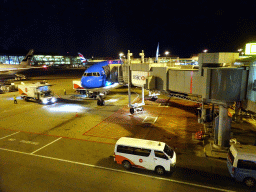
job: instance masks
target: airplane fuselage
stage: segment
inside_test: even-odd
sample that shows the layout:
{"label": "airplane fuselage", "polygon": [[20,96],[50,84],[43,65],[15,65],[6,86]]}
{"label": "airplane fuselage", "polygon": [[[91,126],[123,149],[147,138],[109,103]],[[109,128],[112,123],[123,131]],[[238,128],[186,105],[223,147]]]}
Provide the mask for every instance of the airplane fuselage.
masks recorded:
{"label": "airplane fuselage", "polygon": [[107,73],[110,74],[110,71],[106,71],[108,70],[108,64],[116,64],[121,62],[119,61],[104,61],[95,64],[88,68],[84,73],[81,79],[81,84],[84,89],[89,89],[105,87],[106,87],[112,84],[111,83],[107,81]]}

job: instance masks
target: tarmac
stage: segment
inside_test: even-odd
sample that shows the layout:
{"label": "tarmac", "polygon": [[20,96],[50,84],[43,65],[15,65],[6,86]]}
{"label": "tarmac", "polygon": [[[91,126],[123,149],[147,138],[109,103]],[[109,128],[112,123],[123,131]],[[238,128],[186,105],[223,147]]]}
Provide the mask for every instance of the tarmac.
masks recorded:
{"label": "tarmac", "polygon": [[[214,142],[212,134],[213,130],[209,133],[201,140],[194,139],[194,135],[197,131],[204,130],[204,125],[197,123],[197,117],[194,110],[196,107],[192,102],[178,99],[171,102],[166,102],[166,98],[161,101],[161,97],[157,102],[153,102],[145,100],[146,105],[144,107],[148,113],[148,118],[139,118],[139,115],[135,116],[129,115],[129,109],[125,107],[115,113],[111,116],[107,118],[101,123],[84,133],[79,137],[90,138],[99,142],[114,143],[118,137],[127,136],[156,140],[160,140],[167,143],[169,146],[173,147],[177,154],[177,168],[186,168],[190,170],[200,171],[207,173],[216,174],[216,177],[220,176],[231,177],[228,171],[226,161],[228,147],[224,150],[217,150],[214,146]],[[254,145],[256,137],[256,120],[244,118],[239,122],[232,121],[231,128],[231,138],[235,139],[242,144]],[[64,97],[63,89],[58,87],[55,91],[59,96]],[[157,123],[146,122],[146,120],[150,121],[149,117]],[[69,91],[67,88],[68,93],[72,91],[72,86]],[[143,128],[144,129],[138,129],[138,125]],[[61,79],[61,83],[65,80]],[[115,133],[113,135],[109,133]]]}
{"label": "tarmac", "polygon": [[[195,133],[200,130],[204,130],[204,125],[198,124],[196,115],[189,116],[193,111],[195,105],[188,101],[177,99],[168,104],[167,98],[159,98],[157,102],[152,102],[146,99],[144,108],[152,118],[157,116],[159,120],[154,124],[148,123],[140,118],[140,114],[133,116],[129,114],[129,107],[124,107],[106,119],[101,123],[83,134],[82,136],[91,137],[100,141],[105,141],[112,142],[123,136],[127,136],[155,140],[160,140],[167,143],[168,145],[173,147],[177,154],[177,167],[192,170],[199,171],[207,173],[216,174],[216,177],[220,176],[231,177],[228,171],[226,159],[227,157],[228,148],[224,149],[219,149],[215,147],[213,136],[213,130],[210,130],[202,140],[198,140],[193,137]],[[256,121],[244,118],[239,123],[232,120],[231,129],[231,139],[235,138],[239,143],[244,144],[253,145],[256,137]],[[181,131],[181,138],[186,134],[186,139],[180,139],[172,135],[172,131],[176,129]],[[183,122],[182,118],[179,117],[179,109],[184,117],[191,118],[189,122]],[[183,126],[186,130],[189,126],[189,135],[192,135],[187,137],[187,133],[182,133]],[[160,128],[165,131],[166,136],[156,130]],[[138,124],[143,127],[142,132],[136,128]],[[154,108],[155,105],[162,105],[162,109]],[[168,105],[177,107],[173,113],[173,108],[168,108]],[[68,97],[63,95],[62,94],[62,98]],[[128,132],[133,134],[129,136]]]}
{"label": "tarmac", "polygon": [[[147,112],[147,115],[152,117],[152,121],[154,121],[154,117],[158,117],[157,123],[147,122],[145,120],[143,114],[137,114],[133,116],[129,114],[129,107],[123,107],[111,116],[107,118],[101,123],[84,133],[83,136],[87,137],[91,137],[100,141],[106,142],[104,141],[112,142],[123,136],[127,136],[155,140],[160,140],[167,143],[169,146],[173,147],[177,154],[177,167],[182,168],[229,177],[231,176],[228,171],[226,162],[227,150],[222,151],[213,149],[213,138],[208,136],[205,137],[201,140],[194,139],[194,135],[197,131],[202,130],[204,126],[202,124],[198,124],[196,115],[194,114],[190,116],[191,112],[193,112],[195,104],[190,104],[193,102],[178,99],[169,104],[172,107],[168,107],[167,99],[159,98],[157,102],[152,102],[146,99],[144,108]],[[236,123],[232,122],[232,131],[236,132],[235,135],[240,131],[245,131],[253,130],[253,125],[246,120],[241,123]],[[176,129],[181,131],[180,137],[184,137],[186,134],[186,139],[180,139],[171,133]],[[247,144],[251,144],[255,141],[251,139],[251,143],[248,143],[247,135],[245,133],[237,139],[242,141],[247,140]],[[189,126],[189,133],[182,133],[183,128],[187,129]],[[191,118],[189,122],[184,121],[184,117]],[[61,95],[62,98],[67,98],[68,100],[69,95]],[[179,109],[183,117],[179,118]],[[139,124],[144,129],[137,129]],[[178,108],[173,112],[173,106]],[[161,132],[157,130],[161,128]],[[162,104],[162,107],[157,106]],[[256,132],[254,132],[256,139]],[[150,121],[149,117],[147,120]]]}

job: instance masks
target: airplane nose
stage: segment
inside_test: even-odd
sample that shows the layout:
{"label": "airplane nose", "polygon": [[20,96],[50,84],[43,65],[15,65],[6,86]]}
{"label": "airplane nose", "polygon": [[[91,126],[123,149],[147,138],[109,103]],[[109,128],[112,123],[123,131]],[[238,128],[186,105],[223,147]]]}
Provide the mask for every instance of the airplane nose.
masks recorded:
{"label": "airplane nose", "polygon": [[100,87],[100,86],[99,82],[100,83],[98,78],[92,77],[83,77],[81,81],[81,84],[83,88],[88,89],[93,88]]}

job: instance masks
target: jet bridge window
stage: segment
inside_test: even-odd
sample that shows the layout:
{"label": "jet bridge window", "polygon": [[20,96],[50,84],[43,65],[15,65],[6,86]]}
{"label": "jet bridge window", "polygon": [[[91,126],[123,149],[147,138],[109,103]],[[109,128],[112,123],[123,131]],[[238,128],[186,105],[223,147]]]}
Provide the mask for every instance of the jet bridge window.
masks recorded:
{"label": "jet bridge window", "polygon": [[92,73],[84,73],[83,76],[100,76],[99,72],[94,72]]}

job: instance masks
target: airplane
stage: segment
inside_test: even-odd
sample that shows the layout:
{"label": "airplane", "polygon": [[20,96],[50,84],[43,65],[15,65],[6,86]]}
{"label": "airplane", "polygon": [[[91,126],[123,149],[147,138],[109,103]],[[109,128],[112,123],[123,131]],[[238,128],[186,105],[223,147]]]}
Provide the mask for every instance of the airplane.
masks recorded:
{"label": "airplane", "polygon": [[102,96],[106,94],[109,90],[115,88],[120,84],[113,82],[117,79],[115,79],[117,76],[117,71],[113,70],[110,69],[109,64],[121,64],[121,60],[117,60],[113,61],[107,61],[99,62],[91,66],[87,69],[85,71],[82,77],[80,82],[76,81],[73,81],[73,88],[77,90],[81,93],[83,94],[85,93],[88,97],[92,97],[96,98],[96,96],[98,100],[97,104],[101,106],[105,104],[104,99],[103,101]]}
{"label": "airplane", "polygon": [[15,64],[0,64],[0,75],[2,74],[6,74],[13,75],[19,72],[30,69],[30,68],[34,68],[30,66],[32,57],[33,57],[34,50],[32,48],[21,62],[19,65]]}
{"label": "airplane", "polygon": [[78,52],[78,54],[80,58],[82,63],[85,64],[87,61],[82,54]]}
{"label": "airplane", "polygon": [[31,61],[34,51],[32,48],[21,62],[19,65],[15,64],[0,64],[0,84],[3,84],[1,83],[6,82],[13,79],[18,80],[26,79],[26,76],[21,74],[16,74],[22,71],[27,70],[33,67],[30,66]]}

